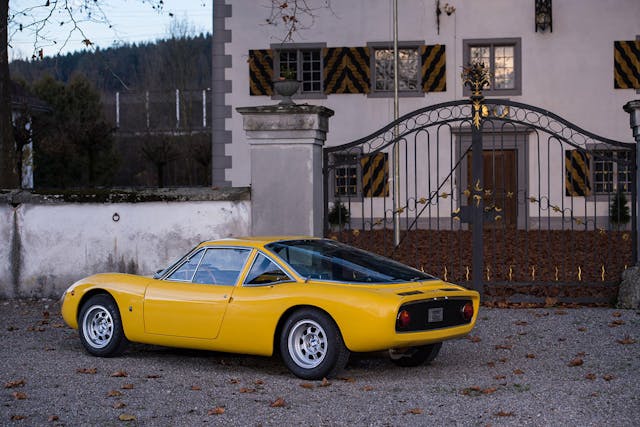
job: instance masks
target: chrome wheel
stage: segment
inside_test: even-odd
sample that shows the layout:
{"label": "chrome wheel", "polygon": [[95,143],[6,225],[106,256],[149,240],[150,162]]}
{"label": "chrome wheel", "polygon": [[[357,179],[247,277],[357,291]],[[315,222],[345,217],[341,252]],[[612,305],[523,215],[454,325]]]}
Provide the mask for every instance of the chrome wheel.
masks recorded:
{"label": "chrome wheel", "polygon": [[299,321],[291,328],[288,339],[288,350],[291,357],[296,364],[302,368],[309,369],[314,368],[321,364],[327,354],[328,346],[328,339],[326,333],[320,324],[310,319],[304,319]]}
{"label": "chrome wheel", "polygon": [[82,329],[84,337],[91,346],[97,349],[101,349],[105,347],[111,342],[114,332],[114,321],[108,309],[100,305],[94,305],[87,310],[82,319],[83,328]]}

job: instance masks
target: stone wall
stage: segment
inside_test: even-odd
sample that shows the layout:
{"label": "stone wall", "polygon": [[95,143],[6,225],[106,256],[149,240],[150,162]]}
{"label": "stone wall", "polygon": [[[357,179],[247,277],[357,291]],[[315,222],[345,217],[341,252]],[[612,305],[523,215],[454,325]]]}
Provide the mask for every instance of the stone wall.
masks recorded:
{"label": "stone wall", "polygon": [[22,191],[0,193],[0,297],[58,297],[64,289],[78,279],[94,273],[115,271],[149,275],[164,267],[203,240],[251,234],[251,208],[249,188],[219,190],[190,188],[137,191],[67,192],[63,193],[35,194]]}

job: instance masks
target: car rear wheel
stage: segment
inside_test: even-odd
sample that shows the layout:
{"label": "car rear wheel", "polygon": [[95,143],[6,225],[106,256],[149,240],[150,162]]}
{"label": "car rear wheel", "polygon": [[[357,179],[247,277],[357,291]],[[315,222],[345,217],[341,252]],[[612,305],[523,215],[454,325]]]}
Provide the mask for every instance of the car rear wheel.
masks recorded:
{"label": "car rear wheel", "polygon": [[79,317],[79,333],[82,344],[89,353],[96,356],[105,357],[109,357],[116,356],[122,353],[127,343],[126,337],[124,335],[120,313],[115,302],[109,295],[103,294],[99,294],[91,297],[83,304]]}
{"label": "car rear wheel", "polygon": [[282,330],[280,341],[280,353],[287,368],[295,375],[301,378],[311,380],[321,379],[332,375],[344,368],[348,360],[350,352],[345,345],[338,327],[330,316],[318,310],[310,309],[304,309],[295,312],[287,319]]}
{"label": "car rear wheel", "polygon": [[414,367],[423,364],[427,364],[434,360],[437,356],[442,346],[442,342],[423,346],[419,346],[402,349],[390,349],[389,354],[392,362],[399,366],[406,367]]}

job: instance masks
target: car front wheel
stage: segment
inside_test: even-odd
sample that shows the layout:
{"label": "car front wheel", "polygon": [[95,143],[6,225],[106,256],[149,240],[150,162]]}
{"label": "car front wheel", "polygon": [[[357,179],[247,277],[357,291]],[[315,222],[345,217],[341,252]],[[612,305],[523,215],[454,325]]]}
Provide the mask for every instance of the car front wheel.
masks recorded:
{"label": "car front wheel", "polygon": [[414,367],[423,364],[427,364],[434,360],[437,356],[442,346],[442,342],[423,346],[419,346],[402,349],[390,349],[389,354],[392,362],[399,366],[406,367]]}
{"label": "car front wheel", "polygon": [[123,331],[120,313],[115,302],[109,295],[103,294],[99,294],[91,297],[83,304],[79,317],[79,333],[82,344],[89,353],[96,356],[105,357],[109,357],[116,356],[122,353],[126,345],[127,341]]}
{"label": "car front wheel", "polygon": [[333,319],[323,312],[311,309],[304,309],[296,312],[287,319],[282,330],[280,342],[280,353],[287,368],[295,375],[303,379],[315,380],[330,376],[344,368],[348,360],[350,352],[345,345],[340,332]]}

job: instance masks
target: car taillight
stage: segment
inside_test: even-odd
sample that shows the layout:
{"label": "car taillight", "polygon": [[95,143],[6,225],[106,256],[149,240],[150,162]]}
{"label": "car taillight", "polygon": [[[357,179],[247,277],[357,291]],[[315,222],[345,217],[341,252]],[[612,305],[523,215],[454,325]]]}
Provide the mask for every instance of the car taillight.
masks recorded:
{"label": "car taillight", "polygon": [[407,328],[409,325],[411,320],[411,316],[407,310],[403,310],[398,313],[397,320],[397,327],[400,328]]}
{"label": "car taillight", "polygon": [[474,315],[474,311],[473,304],[469,302],[462,307],[460,312],[462,317],[465,321],[470,321]]}

